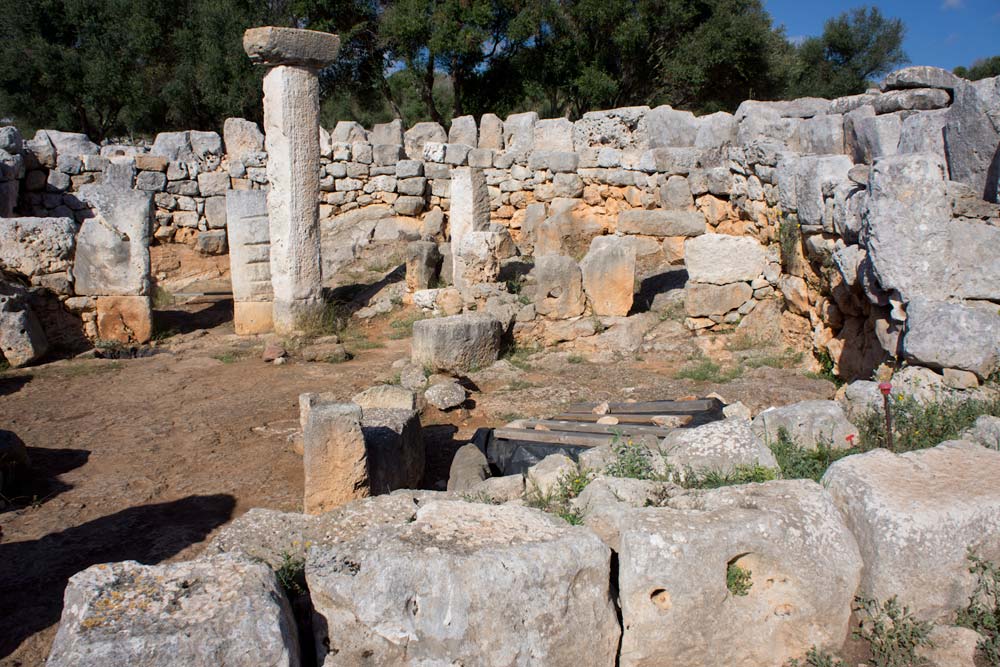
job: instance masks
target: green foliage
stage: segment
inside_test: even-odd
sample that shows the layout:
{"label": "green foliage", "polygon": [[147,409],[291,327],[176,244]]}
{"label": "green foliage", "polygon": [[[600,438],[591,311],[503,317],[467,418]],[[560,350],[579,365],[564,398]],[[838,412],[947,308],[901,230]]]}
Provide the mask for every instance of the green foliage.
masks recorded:
{"label": "green foliage", "polygon": [[808,449],[801,446],[792,440],[786,429],[780,427],[777,440],[768,444],[778,463],[781,470],[781,476],[785,479],[810,479],[819,482],[828,467],[841,458],[864,451],[860,446],[846,449],[832,449],[828,443],[815,443],[815,449]]}
{"label": "green foliage", "polygon": [[390,324],[391,331],[389,335],[389,339],[400,339],[412,337],[414,323],[426,318],[419,310],[401,318],[394,321]]}
{"label": "green foliage", "polygon": [[713,470],[699,471],[686,471],[682,484],[687,488],[704,489],[711,489],[729,486],[753,483],[761,483],[777,479],[778,474],[776,470],[755,464],[751,465],[740,464],[726,471]]}
{"label": "green foliage", "polygon": [[788,270],[799,254],[801,239],[801,232],[797,217],[784,215],[780,219],[778,227],[778,238],[781,251],[782,266]]}
{"label": "green foliage", "polygon": [[605,467],[604,474],[613,477],[647,480],[654,480],[661,478],[655,470],[648,450],[644,445],[633,442],[631,438],[624,439],[617,435],[611,445],[615,459]]}
{"label": "green foliage", "polygon": [[290,598],[304,594],[306,590],[305,577],[305,559],[298,556],[294,556],[286,551],[281,552],[281,562],[278,567],[274,569],[275,574],[283,589]]}
{"label": "green foliage", "polygon": [[567,362],[571,364],[580,364],[585,362],[586,360],[582,355],[576,354],[572,354],[567,357]]}
{"label": "green foliage", "polygon": [[225,364],[232,364],[246,357],[246,353],[238,350],[228,350],[228,351],[214,355],[213,358]]}
{"label": "green foliage", "polygon": [[[920,402],[910,396],[897,395],[891,398],[894,439],[894,451],[903,452],[932,447],[944,441],[956,439],[960,433],[971,426],[980,415],[1000,416],[1000,398],[984,399],[947,399],[942,401]],[[880,408],[869,410],[856,422],[865,448],[888,447],[884,411]]]}
{"label": "green foliage", "polygon": [[883,602],[868,598],[861,597],[855,598],[856,610],[862,619],[854,635],[870,644],[871,657],[869,664],[873,667],[911,667],[928,664],[925,660],[918,655],[919,649],[931,646],[929,635],[932,628],[932,624],[916,619],[908,608],[899,603],[896,595]]}
{"label": "green foliage", "polygon": [[765,366],[773,368],[790,368],[799,365],[802,361],[804,356],[802,352],[798,352],[790,348],[786,348],[782,353],[778,354],[767,355],[747,359],[744,363],[749,367],[754,368]]}
{"label": "green foliage", "polygon": [[860,7],[825,21],[823,35],[807,39],[797,47],[787,92],[789,97],[815,96],[830,98],[861,93],[874,81],[891,71],[895,67],[909,61],[902,49],[905,28],[901,20],[885,17],[877,7]]}
{"label": "green foliage", "polygon": [[573,507],[571,501],[580,495],[592,479],[591,472],[584,468],[577,466],[572,470],[565,473],[558,480],[556,486],[547,493],[543,493],[533,482],[525,495],[525,501],[527,505],[558,516],[572,525],[582,525],[583,518],[579,511]]}
{"label": "green foliage", "polygon": [[957,67],[952,71],[956,75],[973,81],[998,76],[1000,76],[1000,55],[986,58],[978,59],[969,68],[962,66]]}
{"label": "green foliage", "polygon": [[731,562],[727,565],[726,580],[727,587],[732,594],[738,596],[744,596],[748,595],[752,587],[752,572],[739,566],[736,562]]}
{"label": "green foliage", "polygon": [[529,357],[541,351],[541,347],[534,347],[522,346],[515,343],[506,349],[502,357],[514,366],[525,371],[530,370],[531,366]]}
{"label": "green foliage", "polygon": [[803,662],[798,659],[792,659],[786,665],[786,667],[847,667],[847,663],[824,651],[818,649],[814,646],[808,650]]}
{"label": "green foliage", "polygon": [[158,284],[155,284],[152,289],[151,301],[153,309],[163,309],[169,306],[175,305],[176,301],[176,297],[169,291]]}
{"label": "green foliage", "polygon": [[979,557],[971,551],[967,557],[971,564],[969,570],[976,578],[977,582],[967,608],[959,611],[956,623],[960,626],[970,628],[984,637],[977,646],[979,652],[990,667],[1000,667],[1000,568],[997,564]]}
{"label": "green foliage", "polygon": [[821,350],[814,355],[820,366],[820,371],[807,373],[808,378],[826,380],[833,383],[839,387],[844,384],[844,381],[834,373],[834,361],[827,350]]}
{"label": "green foliage", "polygon": [[498,505],[503,503],[489,494],[485,491],[480,491],[476,493],[466,493],[461,496],[462,500],[466,502],[473,503],[493,505]]}
{"label": "green foliage", "polygon": [[337,334],[343,331],[347,325],[349,316],[342,305],[336,302],[331,302],[324,305],[323,309],[314,309],[301,314],[296,318],[296,328],[304,339],[312,339]]}
{"label": "green foliage", "polygon": [[741,376],[743,369],[739,366],[735,366],[725,369],[710,359],[705,358],[687,365],[678,371],[675,377],[679,379],[687,379],[718,384],[726,383]]}

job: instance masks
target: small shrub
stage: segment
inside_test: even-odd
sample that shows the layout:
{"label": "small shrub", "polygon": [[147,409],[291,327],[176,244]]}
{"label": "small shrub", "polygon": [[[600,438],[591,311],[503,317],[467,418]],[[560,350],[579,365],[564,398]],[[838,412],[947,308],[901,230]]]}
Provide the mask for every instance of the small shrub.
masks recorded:
{"label": "small shrub", "polygon": [[797,252],[801,242],[801,232],[797,220],[789,216],[782,216],[778,229],[778,238],[781,250],[781,254],[782,264],[785,269],[789,268],[792,258],[797,256]]}
{"label": "small shrub", "polygon": [[341,303],[331,302],[324,305],[322,309],[317,308],[299,315],[296,320],[296,327],[301,333],[303,338],[307,339],[339,334],[346,327],[349,316]]}
{"label": "small shrub", "polygon": [[580,364],[585,362],[585,358],[583,356],[576,354],[567,356],[567,362],[571,364]]}
{"label": "small shrub", "polygon": [[246,357],[247,356],[246,352],[239,350],[229,350],[219,354],[213,355],[213,358],[225,364],[232,364]]}
{"label": "small shrub", "polygon": [[727,587],[731,593],[737,596],[747,596],[752,587],[751,571],[743,568],[734,562],[730,562],[727,566],[726,581]]}
{"label": "small shrub", "polygon": [[524,414],[516,412],[507,412],[509,413],[504,413],[498,416],[499,420],[505,423],[507,423],[519,420],[526,418]]}
{"label": "small shrub", "polygon": [[305,594],[305,561],[302,557],[294,556],[285,550],[281,555],[282,560],[279,566],[274,571],[277,578],[282,587],[290,598],[300,595]]}
{"label": "small shrub", "polygon": [[959,611],[956,623],[960,626],[972,629],[984,637],[977,646],[978,651],[990,667],[1000,667],[1000,566],[990,561],[981,558],[970,551],[968,558],[971,564],[969,571],[976,576],[977,582],[967,608]]}
{"label": "small shrub", "polygon": [[723,371],[721,366],[710,359],[705,358],[686,366],[676,373],[676,378],[681,379],[689,379],[702,382],[707,382],[719,384],[730,382],[742,375],[743,369],[739,366],[732,367]]}
{"label": "small shrub", "polygon": [[792,659],[786,665],[786,667],[848,667],[845,662],[831,655],[825,651],[821,651],[812,646],[806,654],[803,663],[798,659]]}
{"label": "small shrub", "polygon": [[508,385],[507,390],[512,391],[519,391],[529,389],[537,386],[533,383],[528,381],[517,379],[519,380],[514,380]]}
{"label": "small shrub", "polygon": [[739,332],[729,337],[726,346],[729,351],[742,351],[762,349],[769,347],[772,343],[772,341],[762,336],[752,335],[745,332]]}
{"label": "small shrub", "polygon": [[659,478],[655,470],[648,450],[644,445],[635,443],[630,439],[622,439],[617,435],[612,442],[612,449],[615,459],[606,466],[604,473],[609,476],[614,477],[647,480],[653,480]]}
{"label": "small shrub", "polygon": [[843,385],[844,381],[834,373],[834,369],[835,365],[833,360],[828,351],[823,350],[815,354],[815,358],[819,363],[822,369],[818,372],[810,372],[806,374],[809,378],[826,380],[833,383],[838,387]]}
{"label": "small shrub", "polygon": [[680,321],[684,319],[685,315],[685,310],[683,301],[672,301],[660,312],[659,319],[661,322],[666,321]]}
{"label": "small shrub", "polygon": [[915,618],[907,607],[900,605],[896,595],[881,603],[874,599],[861,597],[856,598],[856,611],[863,617],[854,636],[868,642],[872,657],[868,663],[873,667],[912,667],[927,664],[927,661],[918,655],[919,649],[932,646],[928,636],[933,628],[931,624]]}
{"label": "small shrub", "polygon": [[[922,403],[911,397],[899,395],[891,400],[895,452],[904,452],[927,448],[958,437],[960,433],[971,426],[979,416],[986,415],[1000,416],[1000,398],[959,400],[955,399]],[[888,447],[884,413],[881,406],[867,412],[858,420],[857,425],[863,442],[867,448]]]}
{"label": "small shrub", "polygon": [[514,344],[505,351],[503,358],[516,367],[522,370],[530,370],[531,366],[528,358],[540,351],[540,347],[527,347]]}
{"label": "small shrub", "polygon": [[151,304],[154,309],[163,309],[176,304],[176,297],[170,292],[158,284],[153,286],[151,297]]}
{"label": "small shrub", "polygon": [[811,479],[818,482],[830,465],[841,458],[864,451],[861,447],[854,447],[846,449],[832,449],[828,443],[816,443],[816,448],[812,450],[805,448],[794,442],[785,428],[779,428],[777,441],[767,443],[778,463],[784,479]]}
{"label": "small shrub", "polygon": [[580,495],[592,479],[590,471],[578,466],[573,470],[568,472],[560,477],[555,488],[545,495],[534,483],[524,496],[527,505],[558,516],[572,525],[581,525],[584,517],[572,506],[571,501]]}
{"label": "small shrub", "polygon": [[737,465],[728,471],[719,471],[711,470],[694,474],[688,473],[685,477],[683,484],[686,488],[709,489],[744,484],[765,482],[777,479],[778,473],[773,469],[754,464],[755,465]]}
{"label": "small shrub", "polygon": [[424,315],[418,311],[392,322],[389,327],[393,330],[389,334],[389,339],[400,339],[413,337],[413,327],[416,322],[426,318]]}
{"label": "small shrub", "polygon": [[753,368],[758,368],[764,366],[775,368],[791,368],[797,366],[802,362],[804,355],[802,352],[797,352],[790,348],[786,348],[786,350],[780,354],[776,355],[768,355],[756,358],[749,359],[745,361],[746,365]]}
{"label": "small shrub", "polygon": [[469,503],[473,503],[495,505],[501,505],[500,501],[484,491],[480,491],[474,494],[470,493],[464,494],[461,496],[462,500]]}

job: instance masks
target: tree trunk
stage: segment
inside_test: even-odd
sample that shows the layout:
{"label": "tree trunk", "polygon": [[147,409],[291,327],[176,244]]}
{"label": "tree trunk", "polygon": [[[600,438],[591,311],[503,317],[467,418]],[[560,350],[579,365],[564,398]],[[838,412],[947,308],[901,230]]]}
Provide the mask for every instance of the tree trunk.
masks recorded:
{"label": "tree trunk", "polygon": [[435,122],[443,125],[443,120],[436,106],[433,98],[434,76],[434,56],[433,52],[429,52],[424,75],[423,95],[424,101],[431,119]]}

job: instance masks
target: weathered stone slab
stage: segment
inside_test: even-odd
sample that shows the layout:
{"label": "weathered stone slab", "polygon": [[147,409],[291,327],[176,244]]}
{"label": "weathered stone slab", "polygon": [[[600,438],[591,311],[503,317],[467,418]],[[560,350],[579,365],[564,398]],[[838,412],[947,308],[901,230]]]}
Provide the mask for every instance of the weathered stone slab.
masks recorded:
{"label": "weathered stone slab", "polygon": [[623,150],[643,151],[647,149],[649,140],[645,118],[650,109],[646,105],[608,110],[587,112],[574,123],[574,150],[581,152],[589,148],[608,147]]}
{"label": "weathered stone slab", "polygon": [[707,231],[705,216],[701,211],[675,210],[657,210],[633,209],[619,212],[617,231],[626,234],[637,234],[661,237],[692,237],[702,235]]}
{"label": "weathered stone slab", "polygon": [[425,448],[419,416],[417,410],[374,407],[362,408],[361,426],[367,454],[370,494],[374,495],[389,493],[398,489],[418,487],[423,475],[425,459]]}
{"label": "weathered stone slab", "polygon": [[404,133],[404,146],[407,157],[413,160],[422,160],[424,147],[427,143],[431,142],[443,144],[447,142],[447,134],[439,124],[431,122],[418,122]]}
{"label": "weathered stone slab", "polygon": [[478,313],[470,313],[454,316],[421,320],[413,324],[412,360],[415,364],[435,371],[466,372],[474,368],[484,368],[495,362],[499,354],[501,334],[501,324],[494,316]]}
{"label": "weathered stone slab", "polygon": [[777,470],[778,464],[769,448],[751,428],[751,423],[747,419],[731,418],[692,428],[674,429],[661,443],[659,449],[671,466],[682,472],[690,469],[697,473],[713,471],[725,474],[731,472],[738,466],[758,466]]}
{"label": "weathered stone slab", "polygon": [[764,249],[756,240],[750,237],[738,237],[716,234],[706,234],[685,241],[685,263],[690,281],[721,285],[737,282],[749,282],[760,276],[766,265]]}
{"label": "weathered stone slab", "polygon": [[253,63],[271,66],[291,65],[317,69],[321,69],[335,62],[340,46],[339,36],[325,32],[268,26],[245,30],[243,38],[243,48]]}
{"label": "weathered stone slab", "polygon": [[688,282],[685,287],[684,294],[685,313],[690,317],[705,317],[713,315],[722,315],[739,308],[753,296],[753,290],[747,282],[740,282],[718,285],[703,283]]}
{"label": "weathered stone slab", "polygon": [[582,314],[586,303],[583,288],[580,266],[570,257],[563,255],[550,255],[537,256],[531,275],[535,283],[535,305],[537,313],[555,319],[566,319]]}
{"label": "weathered stone slab", "polygon": [[149,237],[153,207],[152,193],[121,189],[110,186],[87,185],[81,188],[79,197],[95,209],[96,217],[85,220],[77,236],[73,272],[75,291],[78,295],[103,295],[118,296],[145,295],[149,293],[150,275]]}
{"label": "weathered stone slab", "polygon": [[913,89],[891,91],[877,97],[874,101],[874,106],[876,113],[881,114],[891,113],[899,111],[928,110],[944,108],[950,103],[950,96],[947,91],[933,88],[917,88]]}
{"label": "weathered stone slab", "polygon": [[240,118],[227,118],[224,124],[224,132],[225,150],[229,159],[243,161],[250,153],[258,153],[264,150],[264,136],[256,123]]}
{"label": "weathered stone slab", "polygon": [[304,512],[311,514],[319,514],[328,511],[353,500],[371,495],[369,466],[364,434],[362,430],[362,409],[358,405],[321,403],[312,407],[309,411],[303,434],[304,454]]}
{"label": "weathered stone slab", "polygon": [[633,303],[636,274],[636,247],[621,237],[614,237],[615,240],[596,243],[592,241],[590,249],[580,264],[582,283],[595,315],[624,317],[630,312]]}
{"label": "weathered stone slab", "polygon": [[10,366],[16,368],[32,363],[42,357],[48,351],[48,340],[37,318],[29,305],[26,290],[15,284],[0,278],[0,353]]}
{"label": "weathered stone slab", "polygon": [[227,212],[227,230],[234,301],[247,301],[270,302],[273,296],[270,278],[270,240],[266,193],[260,190],[228,191],[225,199]]}
{"label": "weathered stone slab", "polygon": [[[619,519],[621,530],[619,557],[619,582],[623,627],[620,663],[623,667],[663,664],[664,658],[687,667],[716,667],[723,665],[783,666],[790,658],[803,655],[810,647],[836,652],[847,635],[852,603],[862,564],[857,545],[826,492],[813,481],[793,480],[730,487],[669,499],[666,507],[632,509]],[[727,573],[736,566],[746,574],[743,589],[727,589]]]}
{"label": "weathered stone slab", "polygon": [[959,369],[975,373],[979,378],[984,379],[991,375],[1000,364],[1000,315],[995,307],[977,308],[958,303],[936,302],[920,297],[909,301],[906,310],[906,326],[903,338],[903,354],[913,363],[938,369],[944,368]]}
{"label": "weathered stone slab", "polygon": [[963,83],[954,89],[954,100],[948,111],[947,118],[943,131],[950,179],[967,184],[983,198],[992,202],[1000,202],[1000,177],[1000,150],[1000,122],[996,119],[1000,106],[1000,79],[995,77],[972,83]]}
{"label": "weathered stone slab", "polygon": [[968,570],[968,549],[993,562],[1000,558],[1000,495],[996,482],[1000,473],[1000,453],[963,441],[949,441],[934,448],[897,455],[882,449],[842,459],[831,466],[822,479],[857,540],[864,562],[859,594],[883,600],[895,595],[920,618],[935,621],[952,620],[956,611],[966,606],[975,581]]}
{"label": "weathered stone slab", "polygon": [[277,667],[296,667],[300,664],[296,626],[292,611],[273,571],[265,564],[229,554],[162,565],[143,565],[134,561],[95,565],[71,577],[65,592],[62,618],[47,663],[51,667],[139,667],[180,663],[192,667],[254,667],[265,664]]}
{"label": "weathered stone slab", "polygon": [[565,118],[536,120],[533,130],[533,151],[573,152],[573,122]]}
{"label": "weathered stone slab", "polygon": [[821,444],[834,449],[844,449],[860,444],[858,429],[849,422],[839,402],[826,400],[809,400],[762,411],[753,421],[753,431],[767,443],[777,443],[780,433],[783,429],[794,443],[801,447],[812,450]]}
{"label": "weathered stone slab", "polygon": [[0,218],[0,268],[7,272],[21,275],[35,283],[37,278],[49,274],[69,271],[72,266],[75,247],[75,239],[79,226],[72,218]]}
{"label": "weathered stone slab", "polygon": [[895,71],[887,75],[881,86],[881,90],[900,90],[916,88],[937,88],[947,90],[953,90],[964,83],[962,79],[948,71],[937,67],[927,66],[910,66]]}
{"label": "weathered stone slab", "polygon": [[329,652],[320,658],[324,665],[388,664],[451,664],[512,665],[531,657],[530,661],[548,665],[582,664],[608,666],[614,664],[619,630],[609,592],[609,550],[592,534],[533,509],[439,500],[420,507],[412,524],[372,528],[354,540],[310,552],[306,575],[322,631],[316,642]]}
{"label": "weathered stone slab", "polygon": [[114,341],[124,344],[144,344],[151,340],[153,331],[152,308],[149,296],[101,296],[96,299],[97,321],[98,336],[103,340]]}

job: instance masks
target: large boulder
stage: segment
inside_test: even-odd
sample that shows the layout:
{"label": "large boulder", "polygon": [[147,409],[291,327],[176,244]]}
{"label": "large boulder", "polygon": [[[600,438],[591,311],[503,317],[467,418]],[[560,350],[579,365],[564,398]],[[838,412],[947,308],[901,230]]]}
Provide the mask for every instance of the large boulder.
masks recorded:
{"label": "large boulder", "polygon": [[1000,452],[962,441],[949,441],[934,448],[897,455],[882,449],[841,459],[829,468],[822,480],[858,542],[864,562],[860,594],[882,600],[895,596],[921,619],[936,621],[952,620],[956,611],[966,606],[974,585],[967,558],[969,549],[990,560],[1000,560],[1000,494],[996,482],[1000,473]]}
{"label": "large boulder", "polygon": [[242,161],[250,155],[264,151],[264,136],[259,127],[255,122],[239,118],[227,118],[224,124],[224,134],[225,150],[228,158],[232,161]]}
{"label": "large boulder", "polygon": [[340,36],[325,32],[282,27],[266,26],[246,30],[243,37],[243,47],[252,62],[269,66],[288,65],[319,69],[329,66],[335,61],[340,47]]}
{"label": "large boulder", "polygon": [[594,314],[601,316],[626,316],[632,307],[634,295],[636,272],[636,252],[634,244],[627,243],[622,237],[613,237],[615,241],[598,243],[592,242],[590,250],[580,263],[583,287],[591,303]]}
{"label": "large boulder", "polygon": [[27,291],[18,285],[0,277],[0,354],[10,366],[17,368],[28,364],[41,358],[48,350],[48,340],[34,312],[30,306]]}
{"label": "large boulder", "polygon": [[911,66],[894,71],[887,75],[881,86],[881,90],[900,90],[916,88],[934,88],[948,90],[952,90],[965,83],[961,78],[946,70],[931,66]]}
{"label": "large boulder", "polygon": [[63,156],[76,157],[86,155],[99,155],[100,149],[97,144],[93,143],[86,134],[66,132],[51,130],[38,130],[35,136],[36,141],[43,135],[50,141],[56,152],[56,157]]}
{"label": "large boulder", "polygon": [[925,153],[890,156],[877,160],[870,173],[870,194],[864,229],[870,267],[882,290],[897,290],[903,302],[922,296],[930,300],[943,301],[955,298],[984,299],[1000,299],[1000,262],[996,262],[992,248],[1000,247],[1000,228],[981,223],[952,219],[943,164],[940,157]]}
{"label": "large boulder", "polygon": [[713,315],[722,315],[732,310],[740,308],[753,294],[753,290],[747,282],[740,282],[723,285],[690,282],[686,286],[684,292],[685,299],[684,304],[686,314],[690,317],[703,317]]}
{"label": "large boulder", "polygon": [[423,160],[423,148],[428,142],[447,143],[447,134],[440,124],[431,122],[418,122],[404,133],[404,147],[407,157],[414,160]]}
{"label": "large boulder", "polygon": [[836,449],[848,448],[858,444],[858,430],[848,420],[841,405],[837,401],[823,400],[809,400],[762,411],[753,421],[752,430],[767,443],[778,442],[780,432],[784,430],[794,443],[801,447],[812,450],[821,444]]}
{"label": "large boulder", "polygon": [[730,487],[668,499],[663,507],[631,509],[621,520],[619,583],[623,630],[620,666],[682,664],[686,667],[717,667],[721,665],[779,667],[813,647],[836,651],[848,633],[851,605],[859,580],[862,563],[856,542],[824,489],[812,481],[794,480]]}
{"label": "large boulder", "polygon": [[972,307],[959,303],[935,302],[922,298],[914,298],[907,306],[906,328],[903,338],[903,352],[909,361],[934,368],[951,368],[971,371],[983,380],[996,370],[1000,361],[1000,317],[995,306]]}
{"label": "large boulder", "polygon": [[475,444],[469,443],[458,449],[451,463],[447,485],[447,491],[466,492],[490,476],[490,468],[487,458]]}
{"label": "large boulder", "polygon": [[73,218],[0,218],[0,270],[23,276],[35,284],[48,275],[68,273],[72,267],[76,241],[75,237],[79,227]]}
{"label": "large boulder", "polygon": [[374,527],[352,540],[310,552],[306,567],[307,581],[316,610],[317,644],[328,652],[319,659],[325,666],[362,664],[475,664],[479,665],[546,664],[614,665],[620,631],[610,595],[610,550],[593,534],[533,509],[439,500],[418,508],[414,521],[405,525]]}
{"label": "large boulder", "polygon": [[106,186],[87,185],[81,188],[81,198],[96,209],[96,217],[85,220],[77,236],[73,272],[76,293],[80,295],[110,295],[123,296],[148,294],[150,285],[150,263],[149,244],[152,210],[152,193]]}
{"label": "large boulder", "polygon": [[143,565],[134,561],[95,565],[71,577],[65,591],[62,617],[47,663],[48,667],[151,667],[179,663],[190,667],[251,666],[297,667],[300,663],[296,627],[290,606],[273,571],[265,564],[229,554],[189,561],[162,565]]}
{"label": "large boulder", "polygon": [[535,283],[535,307],[538,314],[557,319],[564,319],[574,317],[583,313],[585,306],[585,299],[580,266],[570,257],[563,255],[544,255],[536,258],[535,265],[530,274]]}
{"label": "large boulder", "polygon": [[497,360],[500,348],[502,329],[501,322],[489,314],[470,313],[441,318],[424,319],[413,324],[412,361],[416,364],[432,371],[465,372],[478,368],[485,368]]}
{"label": "large boulder", "polygon": [[578,153],[590,148],[606,147],[623,150],[640,151],[648,149],[649,139],[646,117],[650,110],[648,106],[636,106],[608,110],[587,112],[574,123],[574,148]]}
{"label": "large boulder", "polygon": [[669,465],[679,470],[690,470],[696,473],[712,472],[729,473],[739,466],[758,466],[777,470],[778,464],[773,454],[764,442],[751,428],[750,422],[745,419],[733,418],[714,422],[693,428],[674,429],[660,444],[660,450]]}
{"label": "large boulder", "polygon": [[684,241],[685,263],[690,281],[720,285],[737,282],[748,282],[760,277],[766,265],[764,249],[758,241],[750,237],[739,237],[717,234],[707,234]]}
{"label": "large boulder", "polygon": [[948,111],[943,131],[950,178],[968,185],[980,196],[988,201],[998,202],[998,194],[1000,166],[1000,130],[1000,78],[994,77],[971,83],[964,82],[953,89],[953,102]]}
{"label": "large boulder", "polygon": [[362,426],[362,407],[352,404],[320,403],[309,408],[303,431],[304,499],[303,506],[306,513],[317,514],[333,509],[350,501],[371,495],[371,488],[368,458]]}

